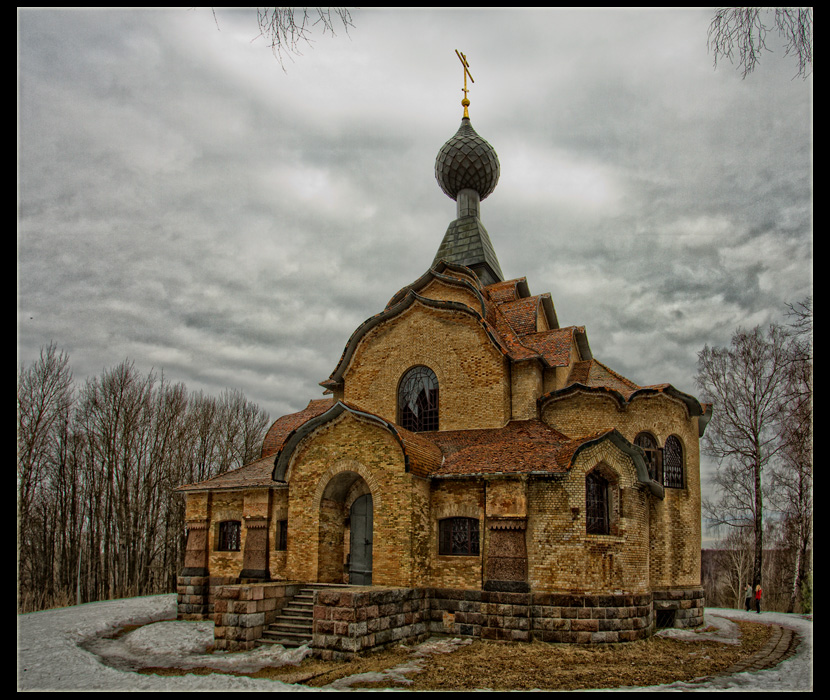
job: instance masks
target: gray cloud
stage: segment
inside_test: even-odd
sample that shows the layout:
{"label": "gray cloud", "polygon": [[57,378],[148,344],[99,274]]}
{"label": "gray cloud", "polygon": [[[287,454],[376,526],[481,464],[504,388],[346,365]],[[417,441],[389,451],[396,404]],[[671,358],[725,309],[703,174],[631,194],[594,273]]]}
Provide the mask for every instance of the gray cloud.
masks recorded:
{"label": "gray cloud", "polygon": [[714,71],[706,47],[707,11],[356,11],[350,36],[322,37],[283,72],[257,34],[253,11],[218,11],[219,30],[210,11],[19,11],[18,356],[27,365],[51,339],[68,352],[77,377],[92,376],[128,357],[139,367],[212,393],[236,386],[276,417],[316,398],[353,330],[429,266],[456,207],[433,182],[433,157],[460,124],[461,75],[453,49],[466,51],[474,78],[471,113],[476,129],[496,147],[503,167],[499,187],[482,205],[482,216],[507,276],[526,276],[533,293],[551,291],[562,325],[586,325],[594,355],[643,385],[667,381],[692,394],[698,349],[727,342],[734,328],[783,319],[784,304],[810,294],[812,251],[812,81],[792,81],[793,65],[776,53],[744,81],[727,64]]}

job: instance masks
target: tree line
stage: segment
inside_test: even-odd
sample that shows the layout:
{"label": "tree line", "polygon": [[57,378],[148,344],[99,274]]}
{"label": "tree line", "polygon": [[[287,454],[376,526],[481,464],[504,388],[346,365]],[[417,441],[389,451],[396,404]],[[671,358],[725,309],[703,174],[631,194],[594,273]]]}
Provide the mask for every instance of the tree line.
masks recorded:
{"label": "tree line", "polygon": [[172,491],[179,485],[201,481],[258,458],[269,419],[267,414],[237,390],[226,390],[217,397],[189,391],[180,383],[175,384],[154,372],[144,375],[128,360],[76,387],[67,355],[52,344],[41,349],[39,360],[18,370],[18,612],[23,612],[76,603],[175,591],[177,573],[182,563],[185,544],[184,499]]}
{"label": "tree line", "polygon": [[812,297],[797,304],[788,304],[789,323],[736,330],[728,347],[705,348],[699,353],[697,382],[702,400],[713,404],[712,417],[702,440],[702,451],[716,460],[715,495],[703,500],[703,513],[709,525],[720,533],[719,553],[704,560],[704,583],[708,586],[707,603],[729,607],[742,606],[745,586],[762,586],[766,607],[791,612],[812,609],[813,457]]}

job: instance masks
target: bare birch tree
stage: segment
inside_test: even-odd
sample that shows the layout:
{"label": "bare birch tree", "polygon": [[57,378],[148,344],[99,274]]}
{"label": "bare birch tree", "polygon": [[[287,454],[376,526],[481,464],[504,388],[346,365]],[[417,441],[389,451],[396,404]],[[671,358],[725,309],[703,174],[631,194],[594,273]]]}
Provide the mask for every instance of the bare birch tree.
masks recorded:
{"label": "bare birch tree", "polygon": [[754,535],[753,586],[761,582],[764,540],[764,476],[772,461],[782,449],[781,426],[785,410],[788,367],[787,336],[779,326],[773,325],[765,332],[759,326],[750,331],[738,330],[733,336],[729,348],[705,348],[699,353],[697,381],[703,400],[714,404],[712,417],[703,440],[703,449],[718,461],[717,482],[721,488],[714,500],[706,503],[706,510],[715,523],[744,529],[751,524]]}

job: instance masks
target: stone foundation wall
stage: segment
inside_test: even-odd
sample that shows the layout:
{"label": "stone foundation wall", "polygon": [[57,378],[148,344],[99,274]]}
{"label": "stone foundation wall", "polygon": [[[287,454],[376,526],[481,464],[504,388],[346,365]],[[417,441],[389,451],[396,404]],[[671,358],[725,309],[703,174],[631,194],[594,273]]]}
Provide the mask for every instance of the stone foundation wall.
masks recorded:
{"label": "stone foundation wall", "polygon": [[213,618],[214,624],[214,646],[215,650],[239,651],[252,649],[262,636],[264,628],[274,621],[286,602],[298,593],[303,584],[292,582],[270,583],[220,586],[216,589]]}
{"label": "stone foundation wall", "polygon": [[203,620],[210,619],[214,612],[214,606],[217,590],[224,586],[237,583],[237,577],[229,576],[211,576],[179,575],[177,579],[177,620]]}
{"label": "stone foundation wall", "polygon": [[655,613],[655,621],[661,626],[684,628],[696,627],[703,624],[704,605],[705,605],[704,593],[702,588],[686,588],[682,589],[657,589],[653,591],[653,605]]}
{"label": "stone foundation wall", "polygon": [[[663,626],[686,628],[702,625],[704,601],[702,588],[664,589],[637,595],[586,595],[431,588],[367,588],[319,589],[315,594],[312,648],[316,656],[329,660],[341,660],[404,641],[418,642],[433,634],[446,634],[494,640],[589,644],[625,642],[646,638]],[[227,585],[206,577],[179,577],[179,619],[210,619],[214,621],[215,649],[230,651],[253,649],[266,626],[273,622],[281,609],[304,585],[297,582]],[[214,599],[212,614],[207,614],[209,596]]]}
{"label": "stone foundation wall", "polygon": [[315,593],[313,645],[314,655],[327,660],[349,659],[358,653],[378,649],[404,641],[421,641],[429,637],[428,622],[430,601],[428,589],[408,589],[404,588],[368,589],[346,590],[320,590]]}
{"label": "stone foundation wall", "polygon": [[431,594],[431,610],[430,631],[435,634],[450,634],[508,641],[532,641],[587,644],[632,641],[650,636],[655,631],[651,594],[594,596],[540,593],[517,593],[486,591],[465,591],[446,589],[432,589]]}

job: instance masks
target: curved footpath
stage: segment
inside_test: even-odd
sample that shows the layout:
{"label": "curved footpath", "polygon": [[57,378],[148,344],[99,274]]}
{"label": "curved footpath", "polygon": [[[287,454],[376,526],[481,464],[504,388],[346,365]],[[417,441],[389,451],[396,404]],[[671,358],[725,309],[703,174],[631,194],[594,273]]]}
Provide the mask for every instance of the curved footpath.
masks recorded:
{"label": "curved footpath", "polygon": [[[313,692],[317,689],[260,679],[220,675],[165,677],[140,674],[106,665],[89,649],[127,625],[158,624],[142,628],[123,637],[122,653],[144,659],[154,653],[164,656],[168,665],[185,668],[203,665],[252,670],[266,666],[300,660],[281,649],[261,649],[229,655],[204,653],[212,638],[212,632],[202,623],[175,622],[176,596],[171,594],[94,603],[18,616],[17,686],[19,690],[132,690],[159,691],[235,690]],[[750,658],[730,668],[726,674],[683,682],[637,689],[648,692],[673,691],[690,692],[724,690],[812,691],[813,643],[811,618],[780,613],[752,613],[731,609],[705,609],[706,625],[717,631],[706,633],[664,629],[669,636],[719,640],[725,643],[737,643],[737,627],[730,619],[765,623],[773,626],[773,634],[766,646]]]}

